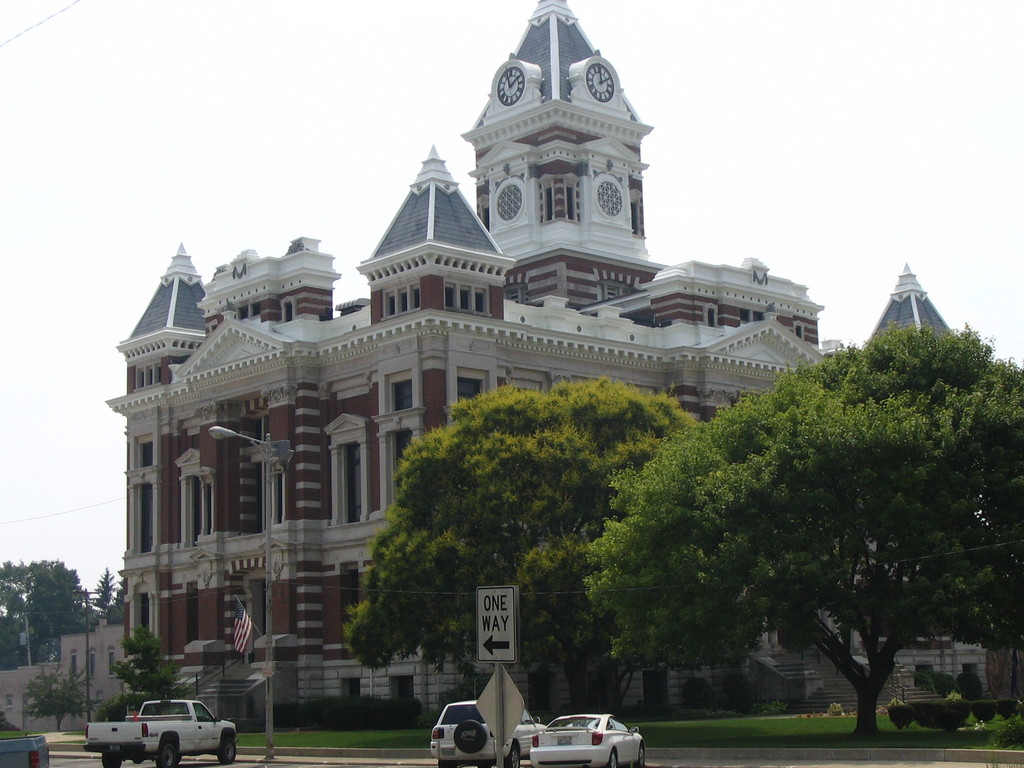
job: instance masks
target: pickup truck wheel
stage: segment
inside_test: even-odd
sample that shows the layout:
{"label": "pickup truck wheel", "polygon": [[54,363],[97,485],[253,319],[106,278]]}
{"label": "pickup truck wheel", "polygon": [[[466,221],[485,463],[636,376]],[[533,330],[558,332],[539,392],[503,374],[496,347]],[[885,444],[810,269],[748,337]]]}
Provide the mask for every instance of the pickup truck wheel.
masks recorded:
{"label": "pickup truck wheel", "polygon": [[120,756],[109,754],[101,754],[101,761],[103,768],[119,768],[122,764],[122,759]]}
{"label": "pickup truck wheel", "polygon": [[165,741],[159,747],[156,759],[157,768],[175,768],[180,760],[180,756],[176,744],[170,741]]}
{"label": "pickup truck wheel", "polygon": [[218,762],[222,765],[229,765],[235,761],[237,753],[237,745],[234,737],[230,736],[224,736],[221,740],[217,753]]}

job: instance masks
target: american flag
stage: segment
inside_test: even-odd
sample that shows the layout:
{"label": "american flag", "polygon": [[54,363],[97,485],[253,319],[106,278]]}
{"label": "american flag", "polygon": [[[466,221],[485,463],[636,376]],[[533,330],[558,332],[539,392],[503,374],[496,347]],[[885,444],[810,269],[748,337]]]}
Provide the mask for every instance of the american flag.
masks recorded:
{"label": "american flag", "polygon": [[243,654],[247,652],[249,641],[251,637],[253,628],[252,621],[239,600],[235,597],[234,602],[235,607],[234,609],[235,619],[234,624],[233,645],[235,650]]}

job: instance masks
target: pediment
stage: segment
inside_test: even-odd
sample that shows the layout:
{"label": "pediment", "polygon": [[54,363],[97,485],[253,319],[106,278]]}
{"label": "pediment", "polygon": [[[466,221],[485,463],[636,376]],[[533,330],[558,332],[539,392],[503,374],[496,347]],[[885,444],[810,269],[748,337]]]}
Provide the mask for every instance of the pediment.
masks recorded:
{"label": "pediment", "polygon": [[347,442],[355,440],[364,440],[368,438],[371,423],[369,419],[352,414],[342,414],[323,428],[324,432],[341,442]]}
{"label": "pediment", "polygon": [[499,165],[507,161],[511,162],[516,161],[522,157],[525,152],[528,152],[533,148],[528,145],[513,141],[502,141],[497,143],[481,158],[477,162],[477,168],[484,168],[488,166]]}
{"label": "pediment", "polygon": [[286,348],[284,342],[270,333],[233,321],[228,321],[216,329],[176,372],[178,380],[195,375],[261,359],[278,354]]}
{"label": "pediment", "polygon": [[194,448],[190,448],[175,460],[175,464],[180,468],[186,467],[199,464],[201,459],[200,451]]}
{"label": "pediment", "polygon": [[764,321],[741,326],[736,332],[716,340],[704,348],[704,355],[709,356],[720,356],[740,362],[747,361],[765,366],[773,367],[792,368],[802,364],[819,362],[822,358],[816,347],[800,339],[789,329],[774,320],[769,319]]}

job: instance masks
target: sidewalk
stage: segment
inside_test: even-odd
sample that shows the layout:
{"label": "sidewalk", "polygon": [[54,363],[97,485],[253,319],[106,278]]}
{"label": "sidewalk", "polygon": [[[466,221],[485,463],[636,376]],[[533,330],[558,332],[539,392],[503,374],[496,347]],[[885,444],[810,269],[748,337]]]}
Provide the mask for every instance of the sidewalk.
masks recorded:
{"label": "sidewalk", "polygon": [[[1013,768],[1024,765],[1024,751],[890,749],[809,750],[701,749],[649,749],[646,760],[650,768],[977,768]],[[389,751],[370,749],[290,748],[276,747],[274,763],[281,763],[379,767],[384,766],[403,766],[433,768],[436,764],[427,750],[399,750]],[[52,757],[98,759],[98,755],[83,751],[81,735],[53,733],[46,735]],[[239,747],[238,762],[248,764],[265,764],[263,747]],[[192,762],[209,764],[212,758],[182,758],[183,765]]]}

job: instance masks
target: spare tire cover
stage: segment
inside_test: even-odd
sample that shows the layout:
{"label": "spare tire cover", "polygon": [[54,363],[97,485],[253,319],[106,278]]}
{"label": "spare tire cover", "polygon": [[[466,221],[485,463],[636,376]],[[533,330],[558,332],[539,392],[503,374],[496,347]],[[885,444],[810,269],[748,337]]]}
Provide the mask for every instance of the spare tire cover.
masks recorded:
{"label": "spare tire cover", "polygon": [[463,752],[469,754],[474,754],[482,750],[487,742],[487,733],[483,724],[475,720],[470,719],[462,722],[456,727],[453,736],[456,747]]}

